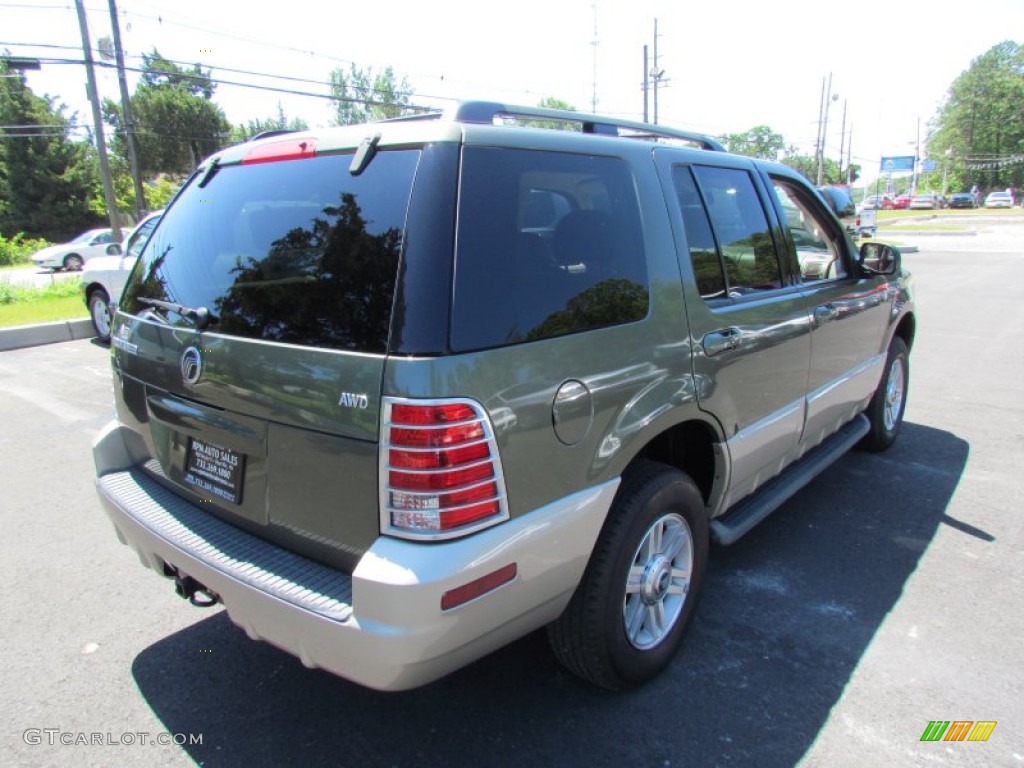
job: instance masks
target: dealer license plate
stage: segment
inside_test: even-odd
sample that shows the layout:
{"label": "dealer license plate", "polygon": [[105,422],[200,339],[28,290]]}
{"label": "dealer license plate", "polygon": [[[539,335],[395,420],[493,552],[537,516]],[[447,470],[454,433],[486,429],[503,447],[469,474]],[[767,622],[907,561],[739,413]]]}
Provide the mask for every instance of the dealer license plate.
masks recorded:
{"label": "dealer license plate", "polygon": [[184,480],[201,495],[209,495],[236,504],[240,504],[245,461],[245,455],[217,445],[192,437],[189,442]]}

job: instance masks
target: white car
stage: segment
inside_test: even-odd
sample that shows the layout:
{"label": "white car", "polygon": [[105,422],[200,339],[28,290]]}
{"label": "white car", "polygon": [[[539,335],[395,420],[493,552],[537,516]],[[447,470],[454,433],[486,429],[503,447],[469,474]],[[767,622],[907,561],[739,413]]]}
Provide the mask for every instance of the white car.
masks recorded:
{"label": "white car", "polygon": [[984,203],[984,208],[1012,208],[1014,203],[1013,196],[1007,191],[995,191],[988,194]]}
{"label": "white car", "polygon": [[125,239],[123,248],[115,244],[112,249],[113,255],[97,257],[87,262],[82,274],[83,293],[97,337],[104,342],[109,341],[111,318],[110,300],[119,298],[132,268],[147,242],[163,212],[159,210],[146,215]]}
{"label": "white car", "polygon": [[108,253],[108,246],[114,243],[111,228],[89,230],[69,242],[49,246],[33,254],[30,259],[37,267],[73,271],[80,270],[89,259]]}

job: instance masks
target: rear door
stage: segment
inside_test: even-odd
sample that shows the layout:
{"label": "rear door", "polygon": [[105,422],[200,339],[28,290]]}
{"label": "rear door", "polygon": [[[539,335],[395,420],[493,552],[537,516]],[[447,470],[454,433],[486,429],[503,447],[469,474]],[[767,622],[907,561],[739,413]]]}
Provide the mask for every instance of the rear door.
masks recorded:
{"label": "rear door", "polygon": [[260,534],[339,565],[348,565],[377,537],[377,449],[380,396],[397,270],[418,150],[382,151],[358,176],[349,172],[350,155],[288,155],[285,147],[270,161],[224,163],[200,174],[165,213],[125,290],[114,335],[116,363],[121,375],[122,420],[135,427],[148,448],[148,469],[198,505]]}
{"label": "rear door", "polygon": [[770,225],[765,191],[749,160],[715,157],[716,164],[687,160],[671,150],[658,150],[659,169],[668,200],[677,205],[674,225],[683,247],[679,248],[698,397],[701,408],[717,418],[726,437],[733,471],[725,507],[743,497],[776,474],[796,456],[803,424],[810,349],[810,325],[805,300],[780,261],[776,241],[781,232]]}

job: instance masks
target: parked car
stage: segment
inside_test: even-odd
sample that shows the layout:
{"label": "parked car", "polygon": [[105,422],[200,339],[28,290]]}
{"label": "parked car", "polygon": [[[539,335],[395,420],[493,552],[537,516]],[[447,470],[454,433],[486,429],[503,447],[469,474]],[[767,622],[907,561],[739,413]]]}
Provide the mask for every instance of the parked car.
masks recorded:
{"label": "parked car", "polygon": [[908,209],[912,200],[911,196],[907,194],[899,195],[893,198],[893,209],[900,210]]}
{"label": "parked car", "polygon": [[967,208],[972,209],[976,207],[975,196],[968,192],[958,192],[951,195],[949,199],[949,208],[963,209]]}
{"label": "parked car", "polygon": [[115,253],[108,256],[99,256],[88,261],[82,273],[83,294],[97,338],[105,343],[110,340],[111,301],[119,298],[130,273],[162,214],[162,209],[146,215],[126,238],[123,246],[114,244],[108,248]]}
{"label": "parked car", "polygon": [[943,208],[943,201],[936,193],[916,194],[911,200],[909,207],[911,209],[932,209],[937,210]]}
{"label": "parked car", "polygon": [[[373,688],[398,691],[427,683],[543,626],[554,655],[571,673],[607,690],[639,686],[669,665],[695,612],[711,547],[736,541],[854,446],[885,451],[901,433],[916,324],[913,295],[897,249],[877,241],[858,246],[802,174],[782,164],[733,155],[707,135],[579,112],[468,101],[442,114],[264,138],[221,150],[203,162],[165,212],[127,281],[111,329],[114,417],[93,442],[97,492],[120,540],[194,605],[223,604],[236,625],[315,666]],[[816,535],[843,536],[825,522]]]}
{"label": "parked car", "polygon": [[871,195],[864,198],[861,204],[861,210],[889,210],[894,208],[894,203],[892,198],[887,195]]}
{"label": "parked car", "polygon": [[993,191],[987,195],[984,204],[984,208],[1012,208],[1014,203],[1012,195],[1007,191]]}
{"label": "parked car", "polygon": [[30,259],[37,267],[55,270],[78,271],[91,258],[108,253],[108,246],[114,243],[111,228],[88,230],[67,243],[51,245],[33,254]]}

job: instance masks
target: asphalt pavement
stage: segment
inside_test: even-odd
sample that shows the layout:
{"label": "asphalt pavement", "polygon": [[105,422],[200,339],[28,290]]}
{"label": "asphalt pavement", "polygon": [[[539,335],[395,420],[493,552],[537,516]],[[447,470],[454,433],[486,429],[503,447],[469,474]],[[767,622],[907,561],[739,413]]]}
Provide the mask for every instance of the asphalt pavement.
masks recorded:
{"label": "asphalt pavement", "polygon": [[[1024,765],[1024,611],[1024,527],[1016,504],[1024,495],[1024,358],[1019,351],[1024,329],[1024,223],[971,237],[920,237],[920,251],[904,259],[915,280],[919,317],[905,427],[894,449],[881,455],[851,452],[733,547],[714,549],[700,605],[680,654],[663,676],[639,690],[613,695],[593,690],[558,668],[537,632],[431,685],[402,694],[380,694],[316,671],[268,645],[249,640],[221,608],[199,610],[174,597],[169,582],[145,570],[116,537],[95,495],[89,445],[112,410],[109,351],[94,341],[82,340],[0,353],[0,465],[2,469],[0,572],[5,587],[0,700],[0,765],[263,766],[299,762],[311,766],[632,766],[659,768],[722,766],[841,768],[961,766],[1020,768]],[[930,722],[995,722],[987,742],[921,741]],[[178,744],[153,743],[171,733]]]}

